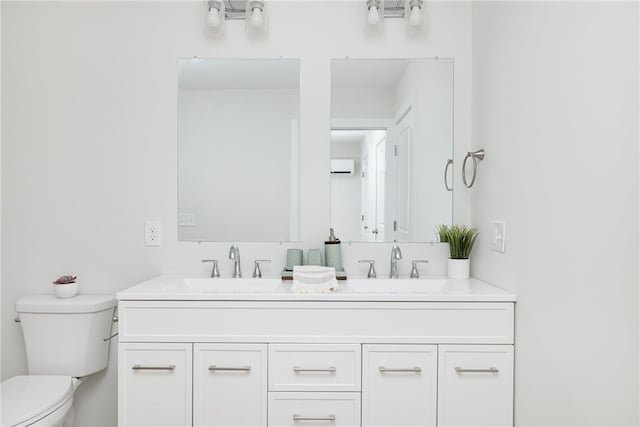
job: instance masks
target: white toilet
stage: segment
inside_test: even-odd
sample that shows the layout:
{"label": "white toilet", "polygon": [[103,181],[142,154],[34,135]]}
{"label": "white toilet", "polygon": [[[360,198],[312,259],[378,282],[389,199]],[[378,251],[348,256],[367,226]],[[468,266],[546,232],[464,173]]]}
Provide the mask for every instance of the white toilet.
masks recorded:
{"label": "white toilet", "polygon": [[60,299],[50,295],[37,295],[23,298],[16,303],[25,341],[29,375],[12,377],[1,384],[1,413],[2,427],[16,426],[61,427],[73,426],[74,411],[72,407],[74,392],[87,376],[107,368],[112,324],[116,301],[112,295],[80,295],[67,299]]}

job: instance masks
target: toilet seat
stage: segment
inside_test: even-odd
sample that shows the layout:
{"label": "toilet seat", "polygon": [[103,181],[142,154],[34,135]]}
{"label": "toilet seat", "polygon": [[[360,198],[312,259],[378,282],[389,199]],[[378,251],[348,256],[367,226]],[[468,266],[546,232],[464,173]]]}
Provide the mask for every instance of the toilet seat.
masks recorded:
{"label": "toilet seat", "polygon": [[27,426],[47,416],[66,404],[73,396],[75,390],[73,379],[67,376],[49,375],[28,375],[12,377],[0,384],[2,427],[17,426]]}

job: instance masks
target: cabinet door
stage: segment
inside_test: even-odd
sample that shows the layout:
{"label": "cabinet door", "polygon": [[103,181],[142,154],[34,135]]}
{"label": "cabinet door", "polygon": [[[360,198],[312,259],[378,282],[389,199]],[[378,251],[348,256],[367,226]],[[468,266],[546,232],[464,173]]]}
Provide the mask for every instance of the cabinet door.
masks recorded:
{"label": "cabinet door", "polygon": [[118,355],[118,426],[190,426],[192,421],[192,344],[120,343]]}
{"label": "cabinet door", "polygon": [[194,426],[266,426],[267,420],[267,344],[195,344],[194,351]]}
{"label": "cabinet door", "polygon": [[363,345],[362,414],[362,426],[436,426],[437,378],[437,345]]}
{"label": "cabinet door", "polygon": [[269,427],[290,427],[294,426],[303,427],[360,427],[360,402],[361,396],[359,392],[269,392]]}
{"label": "cabinet door", "polygon": [[444,345],[439,348],[439,385],[438,426],[513,426],[513,345],[475,345],[471,346],[457,345]]}

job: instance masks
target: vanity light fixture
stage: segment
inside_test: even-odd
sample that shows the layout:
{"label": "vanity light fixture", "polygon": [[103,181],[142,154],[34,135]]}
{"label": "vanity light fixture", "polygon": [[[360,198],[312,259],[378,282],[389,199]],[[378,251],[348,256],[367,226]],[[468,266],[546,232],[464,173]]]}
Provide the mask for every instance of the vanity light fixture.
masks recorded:
{"label": "vanity light fixture", "polygon": [[207,25],[212,28],[219,28],[224,22],[225,11],[225,7],[223,2],[218,0],[208,0],[208,12],[206,20]]}
{"label": "vanity light fixture", "polygon": [[264,29],[266,25],[265,8],[265,2],[261,0],[209,0],[206,2],[208,7],[207,11],[206,22],[206,26],[217,31],[215,32],[220,32],[226,20],[245,20],[248,27],[259,30]]}
{"label": "vanity light fixture", "polygon": [[255,1],[248,1],[247,4],[246,11],[248,19],[251,25],[256,28],[262,28],[264,25],[264,1],[253,0]]}
{"label": "vanity light fixture", "polygon": [[377,25],[380,21],[380,9],[384,10],[381,0],[367,0],[367,21],[369,25]]}
{"label": "vanity light fixture", "polygon": [[420,26],[423,20],[423,10],[424,0],[366,0],[367,14],[367,21],[369,25],[374,26],[378,25],[383,18],[407,18],[409,25],[413,27]]}
{"label": "vanity light fixture", "polygon": [[419,26],[422,22],[422,10],[423,0],[411,0],[408,2],[409,14],[409,24],[412,26]]}

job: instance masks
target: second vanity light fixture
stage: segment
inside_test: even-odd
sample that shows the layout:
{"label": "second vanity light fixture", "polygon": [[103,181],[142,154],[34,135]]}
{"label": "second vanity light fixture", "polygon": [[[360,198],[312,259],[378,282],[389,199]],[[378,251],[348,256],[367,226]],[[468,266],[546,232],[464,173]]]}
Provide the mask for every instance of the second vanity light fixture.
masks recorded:
{"label": "second vanity light fixture", "polygon": [[423,20],[422,16],[423,12],[424,0],[367,0],[366,5],[367,21],[369,25],[374,26],[378,25],[383,18],[407,18],[409,25],[415,27],[420,26]]}
{"label": "second vanity light fixture", "polygon": [[208,10],[206,20],[207,26],[216,30],[221,31],[226,20],[245,20],[250,27],[254,29],[264,29],[266,25],[265,10],[265,5],[264,1],[258,0],[207,0]]}

